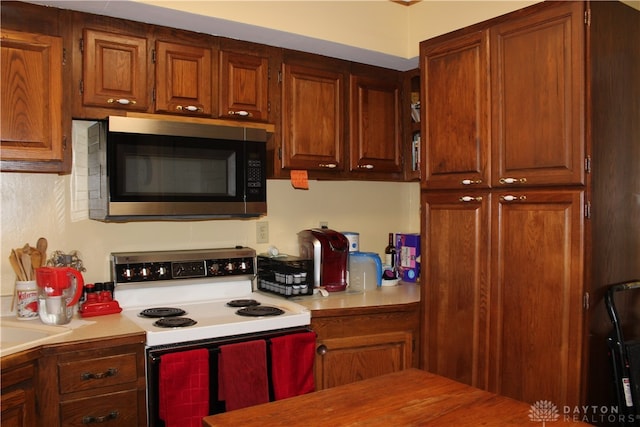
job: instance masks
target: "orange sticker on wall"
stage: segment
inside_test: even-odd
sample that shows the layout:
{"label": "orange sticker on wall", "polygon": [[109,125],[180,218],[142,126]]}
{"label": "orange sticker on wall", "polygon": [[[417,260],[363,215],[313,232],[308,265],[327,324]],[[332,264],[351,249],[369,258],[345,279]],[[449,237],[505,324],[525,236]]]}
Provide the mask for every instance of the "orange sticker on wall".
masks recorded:
{"label": "orange sticker on wall", "polygon": [[293,170],[290,172],[290,176],[291,182],[293,187],[297,189],[302,189],[309,190],[308,178],[308,174],[306,170]]}

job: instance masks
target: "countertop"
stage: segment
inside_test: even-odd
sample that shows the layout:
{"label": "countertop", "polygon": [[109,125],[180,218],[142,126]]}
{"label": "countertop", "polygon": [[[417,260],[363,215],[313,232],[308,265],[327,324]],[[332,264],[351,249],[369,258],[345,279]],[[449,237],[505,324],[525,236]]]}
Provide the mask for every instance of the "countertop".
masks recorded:
{"label": "countertop", "polygon": [[[312,317],[320,315],[323,311],[330,312],[334,310],[341,310],[367,307],[372,308],[417,303],[419,299],[419,285],[412,283],[401,283],[399,285],[390,287],[381,287],[361,292],[335,292],[326,297],[319,295],[296,297],[291,300],[308,308],[311,312]],[[77,314],[71,323],[60,328],[66,328],[66,333],[47,338],[41,339],[15,347],[0,350],[0,356],[4,357],[12,354],[46,345],[60,345],[80,341],[92,340],[143,333],[141,328],[121,314],[112,314],[100,316],[82,318]],[[0,325],[15,325],[29,327],[45,326],[39,319],[18,321],[14,315],[0,317]]]}
{"label": "countertop", "polygon": [[565,415],[553,410],[545,411],[534,406],[485,391],[418,369],[409,369],[300,396],[206,417],[203,421],[203,426],[258,426],[323,426],[330,425],[353,426],[456,426],[460,427],[484,425],[495,426],[508,426],[543,425],[545,421],[582,426],[588,425],[573,418],[571,414]]}
{"label": "countertop", "polygon": [[312,311],[312,317],[314,311],[370,307],[376,307],[417,303],[420,299],[420,286],[416,283],[400,282],[395,286],[386,286],[374,288],[370,290],[355,292],[349,290],[341,292],[332,292],[326,297],[317,294],[310,296],[294,297],[290,300],[306,307]]}

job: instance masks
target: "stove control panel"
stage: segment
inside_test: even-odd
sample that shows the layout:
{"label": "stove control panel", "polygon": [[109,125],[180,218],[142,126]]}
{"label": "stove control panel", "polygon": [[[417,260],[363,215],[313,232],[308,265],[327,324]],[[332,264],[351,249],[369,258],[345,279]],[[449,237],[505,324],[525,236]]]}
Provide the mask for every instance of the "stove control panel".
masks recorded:
{"label": "stove control panel", "polygon": [[222,278],[231,276],[246,275],[255,276],[256,263],[255,250],[246,248],[227,250],[194,251],[131,253],[112,253],[112,280],[116,283],[123,283],[157,281],[204,278]]}

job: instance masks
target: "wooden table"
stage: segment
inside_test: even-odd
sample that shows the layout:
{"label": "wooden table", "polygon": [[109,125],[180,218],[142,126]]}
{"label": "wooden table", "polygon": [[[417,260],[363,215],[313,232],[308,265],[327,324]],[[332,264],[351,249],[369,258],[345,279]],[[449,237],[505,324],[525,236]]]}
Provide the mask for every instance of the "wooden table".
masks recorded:
{"label": "wooden table", "polygon": [[[538,414],[536,419],[529,419],[531,405],[491,393],[417,369],[410,369],[296,397],[206,417],[203,421],[203,427],[224,426],[285,426],[289,427],[306,426],[443,426],[528,426],[535,427],[543,425],[542,415]],[[560,412],[555,423],[546,418],[549,427],[561,424],[580,426],[589,425],[568,419]]]}

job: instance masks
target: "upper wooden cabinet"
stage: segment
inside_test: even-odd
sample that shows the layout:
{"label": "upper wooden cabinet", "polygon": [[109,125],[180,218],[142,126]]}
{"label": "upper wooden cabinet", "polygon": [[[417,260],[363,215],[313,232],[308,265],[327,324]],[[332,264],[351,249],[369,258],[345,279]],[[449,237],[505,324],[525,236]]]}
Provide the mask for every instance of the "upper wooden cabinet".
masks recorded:
{"label": "upper wooden cabinet", "polygon": [[584,78],[584,53],[581,48],[584,37],[583,14],[574,10],[582,4],[568,2],[554,9],[512,18],[489,26],[481,24],[421,43],[421,61],[423,72],[424,125],[423,188],[503,187],[516,186],[583,184],[585,151],[583,126]]}
{"label": "upper wooden cabinet", "polygon": [[582,3],[569,2],[561,6],[532,15],[510,20],[491,27],[490,32],[491,43],[492,155],[492,186],[584,184],[585,137],[584,132],[585,66],[584,48],[585,28]]}
{"label": "upper wooden cabinet", "polygon": [[282,67],[281,126],[282,137],[281,154],[282,167],[286,169],[302,169],[316,171],[330,170],[335,171],[343,171],[345,166],[344,153],[345,129],[345,89],[346,73],[340,70],[340,65],[334,68],[332,61],[325,64],[321,62],[313,63],[285,57]]}
{"label": "upper wooden cabinet", "polygon": [[58,36],[28,32],[14,31],[5,27],[1,31],[1,73],[0,86],[1,98],[0,131],[0,153],[2,171],[26,171],[67,173],[70,168],[71,153],[70,140],[70,116],[64,106],[64,86],[65,58],[63,54],[63,38]]}
{"label": "upper wooden cabinet", "polygon": [[471,33],[448,37],[437,42],[429,41],[421,43],[422,89],[422,156],[421,167],[423,188],[489,187],[489,157],[490,129],[489,112],[490,108],[488,64],[488,35],[486,31],[476,31]]}
{"label": "upper wooden cabinet", "polygon": [[224,50],[220,50],[220,82],[219,113],[220,117],[248,119],[258,121],[268,121],[269,113],[269,58],[264,56],[257,56]]}
{"label": "upper wooden cabinet", "polygon": [[84,28],[81,49],[83,53],[82,80],[82,102],[84,106],[107,108],[115,108],[136,111],[148,111],[150,104],[148,77],[148,42],[146,37],[117,33]]}
{"label": "upper wooden cabinet", "polygon": [[361,74],[352,69],[352,73],[350,77],[350,96],[349,100],[350,134],[349,146],[350,152],[350,171],[373,173],[380,172],[402,172],[402,128],[401,97],[402,87],[398,73],[393,72],[387,77],[379,70],[375,77],[365,74]]}
{"label": "upper wooden cabinet", "polygon": [[156,90],[155,112],[210,116],[212,115],[212,88],[214,84],[212,69],[212,52],[210,48],[157,40],[156,44],[155,61],[155,72]]}

